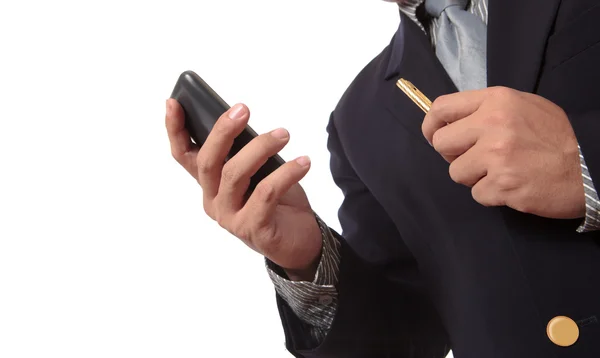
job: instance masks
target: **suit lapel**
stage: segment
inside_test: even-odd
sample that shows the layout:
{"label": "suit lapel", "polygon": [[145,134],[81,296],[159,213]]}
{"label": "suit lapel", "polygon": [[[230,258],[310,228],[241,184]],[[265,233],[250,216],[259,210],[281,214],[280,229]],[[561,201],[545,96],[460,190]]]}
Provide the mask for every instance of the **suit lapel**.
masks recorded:
{"label": "suit lapel", "polygon": [[[535,92],[547,41],[561,0],[489,0],[489,9],[487,53],[488,86],[505,86],[528,92]],[[414,133],[420,133],[421,122],[424,117],[423,112],[394,85],[398,78],[404,78],[410,81],[432,100],[441,95],[456,92],[456,88],[436,56],[428,38],[417,25],[401,12],[401,23],[389,49],[387,68],[382,69],[386,80],[379,95],[384,101],[389,111]]]}
{"label": "suit lapel", "polygon": [[401,12],[401,21],[400,26],[389,48],[388,59],[384,66],[387,69],[383,71],[385,79],[379,89],[378,97],[382,99],[389,112],[408,130],[414,134],[425,143],[427,143],[421,132],[421,124],[425,115],[419,107],[414,103],[396,86],[396,82],[399,78],[403,78],[411,82],[432,101],[439,96],[458,91],[435,54],[429,39],[419,27]]}
{"label": "suit lapel", "polygon": [[535,91],[543,59],[546,43],[554,22],[560,0],[489,0],[489,12],[487,42],[487,56],[488,86],[507,86],[518,90],[530,92]]}

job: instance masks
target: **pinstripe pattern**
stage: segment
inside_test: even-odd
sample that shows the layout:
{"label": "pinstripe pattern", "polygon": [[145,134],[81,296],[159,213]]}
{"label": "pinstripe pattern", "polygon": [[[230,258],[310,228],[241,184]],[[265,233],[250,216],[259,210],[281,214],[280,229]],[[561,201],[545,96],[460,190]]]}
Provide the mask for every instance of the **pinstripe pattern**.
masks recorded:
{"label": "pinstripe pattern", "polygon": [[[277,292],[288,304],[293,311],[304,323],[308,324],[313,346],[320,345],[330,328],[337,308],[338,296],[336,287],[338,279],[340,256],[339,252],[340,244],[325,223],[320,218],[316,216],[323,238],[323,250],[320,264],[313,282],[292,282],[281,277],[267,265],[268,272]],[[600,230],[600,200],[595,189],[582,153],[580,148],[580,157],[586,200],[586,217],[584,222],[576,231],[581,232]],[[399,5],[401,11],[414,22],[426,33],[425,27],[416,16],[416,9],[426,0],[405,0]],[[488,20],[488,0],[471,0],[467,10],[475,14],[487,24]],[[436,44],[435,32],[437,25],[437,20],[433,19],[428,23],[432,47]]]}
{"label": "pinstripe pattern", "polygon": [[579,154],[583,180],[584,190],[586,198],[586,216],[584,221],[577,230],[577,231],[581,233],[598,230],[600,229],[600,202],[587,166],[585,162],[584,157],[579,146]]}
{"label": "pinstripe pattern", "polygon": [[416,14],[416,9],[425,1],[423,0],[406,0],[401,4],[399,6],[401,11],[414,22],[425,32],[425,28],[421,22],[417,17]]}
{"label": "pinstripe pattern", "polygon": [[281,277],[267,265],[268,272],[277,292],[288,304],[292,310],[302,321],[310,326],[310,334],[316,347],[322,340],[331,326],[337,306],[337,291],[336,286],[338,279],[340,256],[339,251],[340,243],[332,234],[329,228],[320,218],[316,216],[323,238],[323,248],[321,258],[315,278],[312,282],[289,281]]}

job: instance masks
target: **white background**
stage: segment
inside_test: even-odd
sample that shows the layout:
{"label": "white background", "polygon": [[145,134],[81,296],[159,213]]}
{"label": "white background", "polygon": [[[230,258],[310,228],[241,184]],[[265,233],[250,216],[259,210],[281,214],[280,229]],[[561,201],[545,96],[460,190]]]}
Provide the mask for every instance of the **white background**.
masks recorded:
{"label": "white background", "polygon": [[325,128],[330,112],[355,74],[386,46],[398,25],[397,5],[375,0],[310,0],[288,1],[261,0],[193,1],[3,1],[0,21],[0,357],[239,357],[243,356],[288,357],[271,284],[261,258],[208,219],[202,211],[200,188],[171,158],[164,128],[164,105],[180,72],[190,69],[199,73],[228,103],[246,102],[253,113],[250,123],[259,133],[283,126],[291,132],[291,142],[281,154],[286,159],[308,154],[313,160],[312,170],[302,182],[316,211],[338,231],[337,209],[343,197],[330,178]]}

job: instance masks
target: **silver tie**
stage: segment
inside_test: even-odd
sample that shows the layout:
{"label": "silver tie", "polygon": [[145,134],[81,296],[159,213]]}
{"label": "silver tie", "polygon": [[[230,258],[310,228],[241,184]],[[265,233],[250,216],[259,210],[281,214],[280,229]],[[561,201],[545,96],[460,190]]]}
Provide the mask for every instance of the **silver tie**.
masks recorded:
{"label": "silver tie", "polygon": [[482,18],[466,10],[470,0],[425,0],[425,9],[429,15],[435,18],[436,25],[433,29],[436,43],[435,51],[438,58],[448,74],[457,87],[459,91],[487,88],[486,59],[486,49],[487,27]]}

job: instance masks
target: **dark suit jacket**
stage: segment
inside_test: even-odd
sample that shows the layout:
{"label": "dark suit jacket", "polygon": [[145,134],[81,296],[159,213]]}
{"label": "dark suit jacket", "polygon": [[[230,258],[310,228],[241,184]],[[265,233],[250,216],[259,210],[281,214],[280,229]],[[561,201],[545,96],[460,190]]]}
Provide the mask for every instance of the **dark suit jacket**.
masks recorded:
{"label": "dark suit jacket", "polygon": [[[520,358],[545,357],[600,358],[600,237],[598,232],[581,234],[575,232],[582,220],[551,220],[517,212],[505,207],[485,208],[473,200],[469,189],[453,182],[448,175],[448,165],[425,140],[420,129],[424,114],[394,84],[399,77],[408,79],[430,98],[457,91],[438,61],[425,34],[403,14],[401,24],[390,45],[360,73],[339,102],[328,125],[332,175],[346,197],[338,213],[343,229],[338,311],[331,330],[320,347],[309,347],[305,328],[282,299],[277,299],[289,350],[298,357],[339,358],[365,357],[442,358],[451,348],[456,358]],[[488,32],[488,86],[504,86],[539,94],[560,105],[569,115],[596,186],[600,190],[600,0],[490,0]],[[568,316],[580,325],[580,339],[571,347],[558,347],[547,337],[547,323],[556,316]]]}

